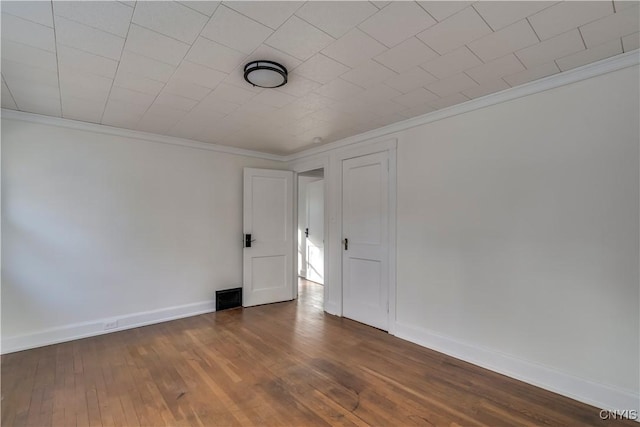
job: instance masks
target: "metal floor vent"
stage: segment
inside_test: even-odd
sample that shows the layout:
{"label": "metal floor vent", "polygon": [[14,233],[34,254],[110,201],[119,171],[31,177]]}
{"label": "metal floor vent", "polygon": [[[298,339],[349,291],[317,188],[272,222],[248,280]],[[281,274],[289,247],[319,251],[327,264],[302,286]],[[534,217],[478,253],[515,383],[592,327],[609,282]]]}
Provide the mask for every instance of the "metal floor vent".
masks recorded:
{"label": "metal floor vent", "polygon": [[242,305],[242,288],[236,288],[230,289],[216,291],[216,311],[219,311],[239,307]]}

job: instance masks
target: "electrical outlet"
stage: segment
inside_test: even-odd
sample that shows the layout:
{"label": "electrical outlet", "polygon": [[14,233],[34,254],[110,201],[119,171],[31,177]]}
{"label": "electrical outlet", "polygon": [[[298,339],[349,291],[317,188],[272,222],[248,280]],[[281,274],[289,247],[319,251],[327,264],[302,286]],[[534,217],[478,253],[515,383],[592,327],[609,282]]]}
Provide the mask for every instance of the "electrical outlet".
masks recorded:
{"label": "electrical outlet", "polygon": [[104,330],[106,330],[113,329],[118,327],[118,321],[116,320],[108,322],[106,322],[104,324]]}

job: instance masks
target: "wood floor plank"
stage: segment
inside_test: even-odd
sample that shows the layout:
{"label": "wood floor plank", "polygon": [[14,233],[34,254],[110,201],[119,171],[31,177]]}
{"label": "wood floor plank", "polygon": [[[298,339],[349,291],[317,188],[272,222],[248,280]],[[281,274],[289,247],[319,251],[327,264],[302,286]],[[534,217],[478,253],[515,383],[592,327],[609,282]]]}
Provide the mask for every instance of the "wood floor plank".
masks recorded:
{"label": "wood floor plank", "polygon": [[6,355],[0,358],[2,385],[1,422],[3,426],[178,426],[399,426],[583,426],[638,425],[632,421],[600,420],[598,409],[407,342],[365,325],[322,313],[323,287],[301,280],[298,301],[218,312]]}

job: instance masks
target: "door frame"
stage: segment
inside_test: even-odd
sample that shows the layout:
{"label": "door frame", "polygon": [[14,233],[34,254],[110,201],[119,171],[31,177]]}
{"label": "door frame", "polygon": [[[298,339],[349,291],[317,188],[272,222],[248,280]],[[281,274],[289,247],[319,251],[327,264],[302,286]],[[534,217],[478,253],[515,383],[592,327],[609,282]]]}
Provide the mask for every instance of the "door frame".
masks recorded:
{"label": "door frame", "polygon": [[336,204],[338,216],[336,227],[338,239],[338,251],[336,259],[339,263],[339,282],[340,316],[343,316],[343,285],[342,280],[343,276],[342,253],[343,219],[342,200],[343,194],[342,190],[343,186],[342,165],[345,160],[386,151],[389,159],[388,178],[388,256],[389,275],[388,280],[388,333],[395,336],[396,324],[396,291],[397,287],[396,280],[396,226],[397,178],[396,155],[397,139],[380,138],[372,141],[363,146],[350,149],[339,150],[331,157],[335,158],[333,175],[337,177],[336,193],[333,199]]}
{"label": "door frame", "polygon": [[[327,176],[329,172],[329,162],[327,158],[324,157],[316,159],[297,163],[292,166],[294,173],[294,220],[295,226],[294,241],[295,255],[299,246],[299,237],[297,232],[299,228],[298,217],[299,187],[298,189],[299,178],[299,174],[318,169],[323,169],[324,175],[323,179],[324,191],[323,206],[324,204],[324,237],[325,245],[324,270],[323,301],[323,310],[327,312],[328,289],[330,282],[329,273],[329,260],[326,255],[327,249],[327,242],[329,242],[329,214],[328,203],[329,181]],[[295,267],[293,272],[294,278],[294,291],[293,298],[297,300],[298,294],[298,288],[297,284],[298,280],[298,258],[296,255],[295,260]]]}

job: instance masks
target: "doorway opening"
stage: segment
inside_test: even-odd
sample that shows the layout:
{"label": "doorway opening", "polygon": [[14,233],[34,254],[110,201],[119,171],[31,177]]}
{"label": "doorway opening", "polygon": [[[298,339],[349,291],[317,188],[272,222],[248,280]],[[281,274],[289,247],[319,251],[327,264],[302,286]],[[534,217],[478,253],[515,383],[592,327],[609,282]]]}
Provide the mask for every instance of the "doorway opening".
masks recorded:
{"label": "doorway opening", "polygon": [[299,278],[299,294],[303,291],[302,286],[312,287],[320,285],[324,287],[325,279],[324,245],[325,229],[324,211],[325,201],[324,189],[325,185],[323,168],[303,172],[298,174],[298,192],[297,197],[298,201],[297,236],[297,274]]}

